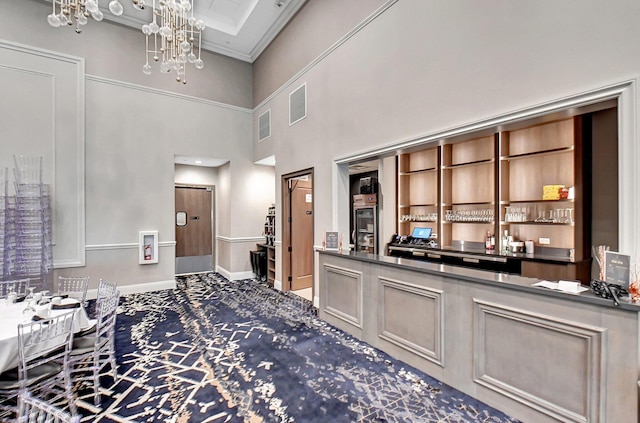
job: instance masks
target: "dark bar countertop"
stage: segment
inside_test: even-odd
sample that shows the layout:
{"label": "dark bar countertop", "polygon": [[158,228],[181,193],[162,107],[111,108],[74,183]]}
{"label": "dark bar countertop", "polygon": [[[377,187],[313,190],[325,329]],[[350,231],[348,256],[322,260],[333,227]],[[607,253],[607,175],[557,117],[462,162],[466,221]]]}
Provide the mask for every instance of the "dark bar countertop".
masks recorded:
{"label": "dark bar countertop", "polygon": [[358,261],[387,266],[401,269],[454,278],[465,281],[521,291],[533,294],[559,298],[566,300],[636,312],[640,312],[640,303],[632,303],[628,297],[619,297],[619,305],[615,306],[613,300],[600,297],[593,294],[590,290],[577,294],[564,292],[541,287],[532,286],[533,284],[541,281],[540,279],[525,277],[519,275],[434,263],[426,261],[398,257],[386,256],[351,251],[347,252],[342,252],[326,250],[318,250],[322,254],[336,256]]}

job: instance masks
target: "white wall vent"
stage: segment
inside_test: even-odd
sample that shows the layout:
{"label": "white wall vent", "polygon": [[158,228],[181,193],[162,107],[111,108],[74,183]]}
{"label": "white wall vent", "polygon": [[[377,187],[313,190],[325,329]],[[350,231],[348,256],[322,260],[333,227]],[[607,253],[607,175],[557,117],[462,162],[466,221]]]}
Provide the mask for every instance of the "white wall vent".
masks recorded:
{"label": "white wall vent", "polygon": [[258,123],[259,126],[258,131],[258,141],[262,141],[270,137],[271,131],[270,108],[260,115],[259,114]]}
{"label": "white wall vent", "polygon": [[292,125],[307,117],[306,87],[306,83],[295,90],[289,95],[289,125]]}

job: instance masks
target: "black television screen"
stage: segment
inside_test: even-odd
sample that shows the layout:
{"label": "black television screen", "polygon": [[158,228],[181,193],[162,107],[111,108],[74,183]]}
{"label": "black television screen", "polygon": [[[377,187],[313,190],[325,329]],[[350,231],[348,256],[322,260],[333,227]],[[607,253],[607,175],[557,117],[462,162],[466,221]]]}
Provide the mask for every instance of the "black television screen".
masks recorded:
{"label": "black television screen", "polygon": [[432,228],[428,228],[416,227],[413,230],[412,234],[412,238],[423,239],[429,239],[431,235],[432,231]]}

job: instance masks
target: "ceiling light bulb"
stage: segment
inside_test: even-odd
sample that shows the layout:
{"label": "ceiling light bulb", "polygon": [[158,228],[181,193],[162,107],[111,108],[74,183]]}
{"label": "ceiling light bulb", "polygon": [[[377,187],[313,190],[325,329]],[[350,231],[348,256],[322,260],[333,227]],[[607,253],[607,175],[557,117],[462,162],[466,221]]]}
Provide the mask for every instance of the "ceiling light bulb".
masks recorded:
{"label": "ceiling light bulb", "polygon": [[96,12],[92,13],[92,17],[97,21],[102,21],[104,17],[103,13],[98,9]]}
{"label": "ceiling light bulb", "polygon": [[86,10],[91,13],[95,13],[100,10],[99,9],[98,2],[95,0],[87,0],[85,4]]}
{"label": "ceiling light bulb", "polygon": [[60,20],[57,15],[53,14],[49,14],[47,18],[48,23],[53,27],[59,27],[61,24]]}
{"label": "ceiling light bulb", "polygon": [[122,15],[124,10],[122,4],[117,0],[111,0],[108,7],[110,11],[113,15],[118,16]]}

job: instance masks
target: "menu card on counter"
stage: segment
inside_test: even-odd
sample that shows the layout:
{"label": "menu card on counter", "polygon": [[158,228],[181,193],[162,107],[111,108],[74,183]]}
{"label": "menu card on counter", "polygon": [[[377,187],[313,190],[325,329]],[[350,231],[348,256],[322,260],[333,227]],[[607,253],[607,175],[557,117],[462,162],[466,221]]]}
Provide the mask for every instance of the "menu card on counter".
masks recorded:
{"label": "menu card on counter", "polygon": [[328,250],[338,250],[339,248],[339,239],[338,232],[326,232],[325,235],[325,248]]}
{"label": "menu card on counter", "polygon": [[630,274],[630,256],[610,251],[605,251],[605,277],[607,283],[618,285],[625,289],[629,288]]}
{"label": "menu card on counter", "polygon": [[536,286],[559,291],[572,294],[580,294],[580,293],[588,290],[588,288],[581,286],[580,282],[574,281],[569,281],[561,280],[557,282],[543,280],[534,284],[531,286]]}

